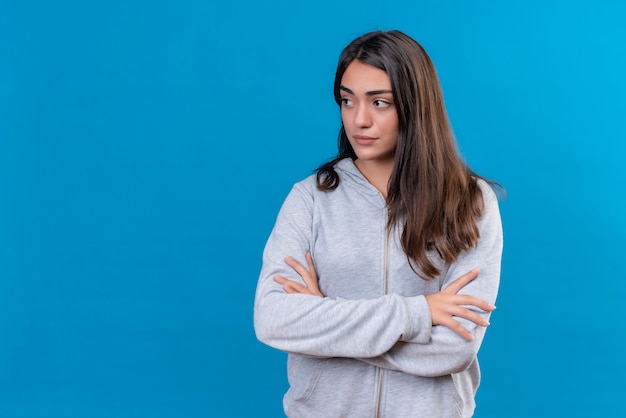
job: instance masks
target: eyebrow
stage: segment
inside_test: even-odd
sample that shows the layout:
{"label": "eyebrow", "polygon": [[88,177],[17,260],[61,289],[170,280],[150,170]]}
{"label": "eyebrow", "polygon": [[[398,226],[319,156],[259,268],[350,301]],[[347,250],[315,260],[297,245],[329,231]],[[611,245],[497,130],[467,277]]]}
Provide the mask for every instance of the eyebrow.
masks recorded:
{"label": "eyebrow", "polygon": [[[365,94],[366,96],[370,96],[388,93],[393,93],[392,90],[385,89],[381,89],[379,90],[375,90],[366,92]],[[354,92],[350,89],[342,85],[340,85],[339,89],[348,93],[354,95]]]}

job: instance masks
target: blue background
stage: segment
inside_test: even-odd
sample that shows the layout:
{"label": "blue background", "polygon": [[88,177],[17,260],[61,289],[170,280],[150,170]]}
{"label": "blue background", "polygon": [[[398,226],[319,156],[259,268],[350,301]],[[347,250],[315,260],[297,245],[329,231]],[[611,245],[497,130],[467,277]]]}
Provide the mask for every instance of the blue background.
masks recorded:
{"label": "blue background", "polygon": [[256,341],[252,326],[252,306],[263,246],[289,187],[334,153],[339,117],[331,95],[334,69],[341,48],[356,36],[373,29],[399,28],[419,40],[432,56],[440,76],[450,117],[463,155],[477,172],[501,182],[509,193],[501,208],[506,235],[499,304],[480,354],[484,378],[477,397],[477,417],[626,417],[623,301],[625,270],[622,258],[626,244],[624,159],[626,95],[626,13],[621,1],[375,1],[226,1],[0,1],[0,417],[131,417],[282,416],[282,394],[286,390],[285,355]]}

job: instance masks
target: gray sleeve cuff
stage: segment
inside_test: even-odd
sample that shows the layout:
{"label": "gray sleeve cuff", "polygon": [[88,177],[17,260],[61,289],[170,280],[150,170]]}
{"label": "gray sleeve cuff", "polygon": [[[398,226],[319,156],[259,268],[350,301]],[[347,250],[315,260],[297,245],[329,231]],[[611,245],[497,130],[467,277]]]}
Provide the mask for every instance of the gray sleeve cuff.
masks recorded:
{"label": "gray sleeve cuff", "polygon": [[426,344],[430,342],[431,338],[432,321],[430,309],[426,300],[425,297],[420,295],[420,296],[405,298],[407,308],[406,311],[408,316],[406,320],[407,326],[407,330],[400,339],[402,341],[411,343]]}

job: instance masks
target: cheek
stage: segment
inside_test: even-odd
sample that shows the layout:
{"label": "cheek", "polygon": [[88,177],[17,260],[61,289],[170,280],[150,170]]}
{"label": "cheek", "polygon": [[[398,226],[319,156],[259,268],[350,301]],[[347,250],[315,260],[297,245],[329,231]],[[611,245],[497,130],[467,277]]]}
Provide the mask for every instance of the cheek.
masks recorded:
{"label": "cheek", "polygon": [[400,126],[398,122],[398,115],[394,115],[391,122],[391,131],[392,129],[396,137],[398,136],[398,132],[400,131]]}
{"label": "cheek", "polygon": [[350,118],[346,117],[346,116],[342,111],[341,115],[341,119],[344,129],[347,132],[351,131]]}
{"label": "cheek", "polygon": [[395,136],[397,137],[399,129],[397,116],[396,118],[395,116],[387,119],[384,124],[386,132],[390,135]]}

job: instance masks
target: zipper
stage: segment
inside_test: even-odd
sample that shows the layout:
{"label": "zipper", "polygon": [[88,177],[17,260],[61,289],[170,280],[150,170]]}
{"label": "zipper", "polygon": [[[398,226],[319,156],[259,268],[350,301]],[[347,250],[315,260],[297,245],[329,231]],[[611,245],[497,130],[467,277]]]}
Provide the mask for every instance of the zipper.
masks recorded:
{"label": "zipper", "polygon": [[[390,236],[389,221],[389,212],[387,207],[386,239],[385,242],[385,260],[384,283],[384,295],[387,295],[388,291],[388,282],[389,260],[389,240]],[[377,401],[376,408],[376,418],[380,418],[381,411],[382,391],[384,369],[379,367],[379,380]]]}
{"label": "zipper", "polygon": [[376,418],[380,418],[381,406],[382,391],[383,375],[383,369],[379,367],[379,381],[378,394],[376,412]]}

